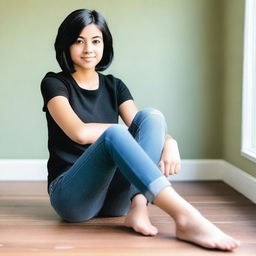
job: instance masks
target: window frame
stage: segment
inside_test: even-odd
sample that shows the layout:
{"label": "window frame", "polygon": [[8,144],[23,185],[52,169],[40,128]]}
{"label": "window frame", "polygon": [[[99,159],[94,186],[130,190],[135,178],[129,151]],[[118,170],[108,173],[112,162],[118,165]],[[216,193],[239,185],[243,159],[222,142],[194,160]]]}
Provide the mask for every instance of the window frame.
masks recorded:
{"label": "window frame", "polygon": [[246,0],[245,5],[245,14],[244,37],[244,49],[243,72],[243,88],[242,111],[242,118],[241,155],[254,162],[256,162],[256,73],[256,14],[256,0]]}

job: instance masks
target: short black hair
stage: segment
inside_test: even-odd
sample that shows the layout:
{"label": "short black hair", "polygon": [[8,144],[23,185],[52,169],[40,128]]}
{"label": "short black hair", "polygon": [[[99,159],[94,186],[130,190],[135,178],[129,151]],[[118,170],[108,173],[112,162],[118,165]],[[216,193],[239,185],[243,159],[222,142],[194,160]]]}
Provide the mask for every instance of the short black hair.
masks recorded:
{"label": "short black hair", "polygon": [[56,58],[61,68],[65,72],[70,73],[74,73],[75,71],[71,57],[69,48],[77,39],[84,27],[90,24],[95,24],[101,31],[103,35],[103,39],[104,45],[103,55],[101,60],[96,67],[96,71],[103,71],[109,67],[113,59],[114,54],[113,49],[113,45],[112,36],[110,32],[107,24],[103,16],[98,12],[94,10],[83,9],[79,9],[74,11],[67,16],[61,24],[58,30],[54,46],[56,53]]}

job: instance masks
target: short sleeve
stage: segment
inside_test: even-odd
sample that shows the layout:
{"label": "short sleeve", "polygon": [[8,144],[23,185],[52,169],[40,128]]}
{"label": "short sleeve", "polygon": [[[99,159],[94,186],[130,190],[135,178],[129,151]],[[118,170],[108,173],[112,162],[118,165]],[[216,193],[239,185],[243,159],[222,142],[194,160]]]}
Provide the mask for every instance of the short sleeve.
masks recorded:
{"label": "short sleeve", "polygon": [[44,103],[43,107],[43,111],[46,111],[47,109],[47,104],[49,100],[56,96],[63,96],[67,98],[69,98],[69,95],[68,90],[64,82],[54,77],[47,77],[47,76],[42,80],[41,85],[41,92],[43,97]]}
{"label": "short sleeve", "polygon": [[125,84],[124,84],[122,80],[119,80],[119,82],[117,86],[117,101],[118,105],[120,105],[124,102],[128,100],[133,100],[133,98],[129,90]]}

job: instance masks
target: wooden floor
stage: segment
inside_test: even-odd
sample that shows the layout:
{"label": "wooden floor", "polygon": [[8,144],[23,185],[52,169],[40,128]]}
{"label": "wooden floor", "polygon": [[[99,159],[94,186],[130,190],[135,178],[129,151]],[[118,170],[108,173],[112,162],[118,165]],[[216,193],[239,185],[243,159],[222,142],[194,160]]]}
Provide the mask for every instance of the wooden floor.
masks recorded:
{"label": "wooden floor", "polygon": [[6,256],[13,255],[25,256],[36,255],[54,256],[58,255],[65,256],[88,255],[92,256],[97,255],[142,255],[159,256],[163,255],[188,256],[228,255],[251,256],[256,256],[256,205],[222,182],[177,182],[173,184],[176,190],[220,228],[241,241],[242,244],[240,248],[230,253],[204,249],[195,245],[177,240],[174,235],[174,223],[169,217],[155,206],[149,206],[152,223],[159,229],[159,234],[155,237],[144,237],[123,226],[124,217],[112,218],[98,218],[87,222],[76,224],[62,222],[51,208],[46,190],[46,184],[42,182],[0,182],[0,255]]}

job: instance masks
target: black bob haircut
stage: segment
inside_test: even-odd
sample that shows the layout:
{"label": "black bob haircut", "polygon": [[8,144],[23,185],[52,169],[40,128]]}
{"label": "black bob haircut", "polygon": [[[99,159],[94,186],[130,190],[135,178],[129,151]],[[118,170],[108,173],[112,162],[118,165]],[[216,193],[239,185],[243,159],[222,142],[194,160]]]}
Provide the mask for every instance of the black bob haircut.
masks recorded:
{"label": "black bob haircut", "polygon": [[96,67],[96,71],[103,71],[109,67],[113,59],[114,54],[113,49],[112,36],[110,32],[107,24],[103,16],[94,10],[82,9],[77,10],[69,14],[61,24],[58,30],[54,46],[56,53],[56,58],[61,68],[65,72],[69,73],[73,73],[77,70],[74,69],[73,62],[71,58],[69,49],[72,44],[76,41],[80,33],[84,27],[91,24],[95,24],[103,34],[103,38],[104,46],[103,55],[101,60]]}

